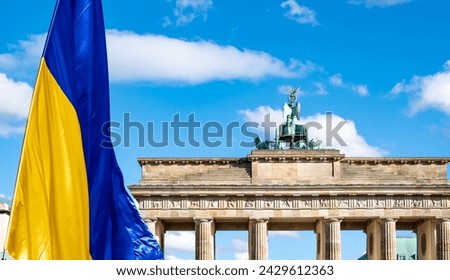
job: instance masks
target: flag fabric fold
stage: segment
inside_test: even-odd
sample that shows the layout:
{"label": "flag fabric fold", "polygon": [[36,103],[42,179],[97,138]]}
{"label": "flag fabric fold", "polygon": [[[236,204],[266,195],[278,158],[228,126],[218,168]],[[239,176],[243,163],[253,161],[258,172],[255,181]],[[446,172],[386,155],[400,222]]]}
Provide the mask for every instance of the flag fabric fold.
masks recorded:
{"label": "flag fabric fold", "polygon": [[105,34],[101,0],[59,0],[56,6],[40,65],[32,100],[17,176],[6,249],[14,259],[163,259],[160,247],[140,216],[131,196],[125,188],[122,173],[118,165],[111,142],[108,125],[110,118],[109,86]]}

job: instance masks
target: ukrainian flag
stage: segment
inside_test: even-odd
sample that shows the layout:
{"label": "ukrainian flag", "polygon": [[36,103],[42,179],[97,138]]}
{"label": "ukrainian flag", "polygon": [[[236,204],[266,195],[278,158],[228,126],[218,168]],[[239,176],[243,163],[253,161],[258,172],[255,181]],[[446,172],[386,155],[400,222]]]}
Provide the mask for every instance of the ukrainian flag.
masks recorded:
{"label": "ukrainian flag", "polygon": [[14,195],[6,248],[11,256],[16,259],[163,259],[161,250],[153,235],[148,230],[124,185],[123,178],[111,144],[108,123],[110,119],[108,74],[105,35],[101,0],[58,0],[56,6],[39,69],[23,144]]}

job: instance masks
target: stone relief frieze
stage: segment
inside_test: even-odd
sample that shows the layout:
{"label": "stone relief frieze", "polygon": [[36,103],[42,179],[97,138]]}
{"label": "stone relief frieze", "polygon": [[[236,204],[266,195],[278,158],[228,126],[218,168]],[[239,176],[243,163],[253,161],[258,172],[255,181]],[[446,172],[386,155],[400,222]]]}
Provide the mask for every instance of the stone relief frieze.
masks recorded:
{"label": "stone relief frieze", "polygon": [[437,209],[446,208],[450,203],[450,197],[434,196],[416,196],[412,197],[390,196],[362,196],[302,197],[295,196],[293,197],[262,197],[244,197],[207,196],[200,198],[186,196],[182,198],[178,197],[146,197],[139,201],[139,205],[141,209],[245,209],[322,209],[326,208],[349,209],[394,209],[398,208],[405,209],[413,209],[417,208],[428,209]]}

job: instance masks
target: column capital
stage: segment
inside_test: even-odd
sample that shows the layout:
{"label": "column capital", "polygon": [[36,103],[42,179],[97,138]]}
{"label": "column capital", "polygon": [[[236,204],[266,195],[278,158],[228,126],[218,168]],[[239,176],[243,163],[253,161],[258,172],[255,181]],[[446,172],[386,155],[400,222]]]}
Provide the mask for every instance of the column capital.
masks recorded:
{"label": "column capital", "polygon": [[152,217],[143,217],[144,222],[149,223],[149,222],[154,223],[156,223],[158,220],[158,218]]}
{"label": "column capital", "polygon": [[197,224],[202,223],[211,223],[215,220],[211,217],[195,217],[193,218],[195,223]]}
{"label": "column capital", "polygon": [[328,223],[337,222],[339,223],[342,222],[343,218],[339,217],[326,217],[322,219],[324,220],[323,221]]}
{"label": "column capital", "polygon": [[450,218],[436,218],[436,222],[441,223],[450,222]]}
{"label": "column capital", "polygon": [[383,223],[390,222],[397,222],[398,220],[398,218],[394,217],[380,217],[378,220],[381,222],[385,222]]}
{"label": "column capital", "polygon": [[250,217],[249,220],[249,222],[258,223],[267,223],[269,222],[269,218],[254,217]]}

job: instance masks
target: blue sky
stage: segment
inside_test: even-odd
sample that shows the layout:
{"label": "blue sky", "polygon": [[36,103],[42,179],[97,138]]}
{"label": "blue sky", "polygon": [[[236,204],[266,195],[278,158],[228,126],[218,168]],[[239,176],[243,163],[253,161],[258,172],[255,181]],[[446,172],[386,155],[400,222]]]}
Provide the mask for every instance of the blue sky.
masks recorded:
{"label": "blue sky", "polygon": [[[203,129],[197,128],[192,136],[201,144],[192,146],[185,131],[180,131],[186,145],[182,148],[173,141],[173,132],[169,129],[169,143],[164,148],[148,145],[148,139],[162,139],[163,122],[170,122],[178,115],[181,121],[187,121],[190,114],[203,126],[209,122],[218,122],[224,129],[231,123],[262,122],[268,112],[272,121],[280,121],[282,104],[286,101],[288,88],[300,87],[301,122],[315,121],[325,125],[325,112],[332,112],[334,126],[341,121],[347,121],[339,133],[346,145],[333,141],[329,147],[341,149],[348,156],[450,156],[450,16],[450,2],[445,0],[315,0],[245,1],[191,0],[129,1],[105,0],[103,4],[107,34],[111,91],[111,118],[120,125],[112,131],[122,139],[115,149],[127,185],[138,183],[141,173],[135,158],[146,156],[222,156],[243,157],[252,151],[239,143],[252,140],[237,129],[213,139],[219,141],[219,147],[210,147],[202,141]],[[0,17],[0,202],[11,200],[29,102],[55,1],[18,1],[3,1]],[[131,121],[145,124],[144,135],[139,136],[138,128],[125,129],[125,114]],[[323,139],[325,133],[324,129],[309,132],[315,138]],[[301,238],[301,233],[287,233],[293,238]],[[146,129],[151,121],[155,130]],[[128,134],[129,146],[123,141]],[[260,126],[255,131],[263,136]],[[138,145],[141,138],[145,145]]]}

